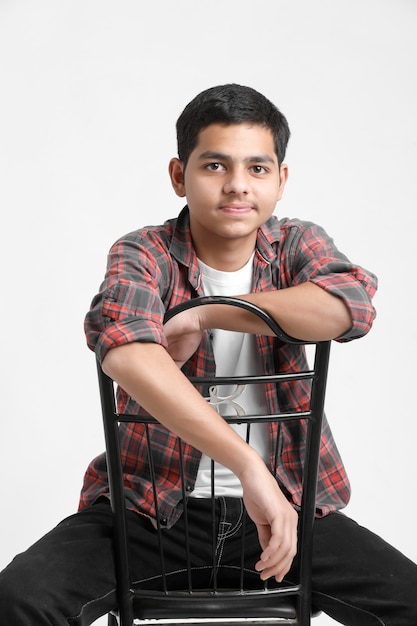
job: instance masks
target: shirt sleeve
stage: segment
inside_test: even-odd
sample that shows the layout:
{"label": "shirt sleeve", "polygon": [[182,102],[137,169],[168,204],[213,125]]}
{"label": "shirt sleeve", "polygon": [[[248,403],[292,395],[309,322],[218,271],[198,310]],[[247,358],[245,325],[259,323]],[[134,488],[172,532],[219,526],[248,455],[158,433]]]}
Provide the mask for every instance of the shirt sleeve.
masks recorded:
{"label": "shirt sleeve", "polygon": [[291,250],[293,272],[292,285],[296,285],[310,281],[343,300],[350,312],[352,320],[352,325],[350,329],[336,340],[340,341],[349,341],[365,335],[371,328],[376,315],[372,300],[377,288],[377,278],[372,272],[350,262],[348,258],[338,250],[333,241],[321,227],[314,224],[306,223],[304,227],[299,229],[292,241]]}
{"label": "shirt sleeve", "polygon": [[99,292],[94,298],[85,319],[84,327],[88,345],[95,353],[101,363],[109,350],[120,345],[137,341],[158,343],[166,347],[166,341],[163,329],[163,322],[165,311],[161,296],[161,286],[164,282],[164,267],[166,272],[166,253],[156,247],[147,245],[133,233],[116,242],[109,251],[106,275]]}

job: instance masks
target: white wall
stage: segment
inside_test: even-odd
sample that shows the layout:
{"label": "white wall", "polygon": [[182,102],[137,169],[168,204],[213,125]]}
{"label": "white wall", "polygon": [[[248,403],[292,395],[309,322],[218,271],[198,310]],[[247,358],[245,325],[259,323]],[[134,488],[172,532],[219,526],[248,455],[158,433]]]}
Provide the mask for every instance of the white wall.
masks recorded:
{"label": "white wall", "polygon": [[103,448],[94,359],[85,345],[82,326],[84,315],[103,275],[107,250],[117,236],[147,223],[157,223],[177,213],[182,204],[171,191],[167,174],[168,159],[175,154],[174,122],[185,104],[201,89],[225,82],[239,82],[253,86],[275,101],[288,117],[293,133],[288,154],[290,180],[277,214],[311,219],[325,226],[348,256],[379,274],[378,317],[371,335],[359,342],[334,346],[327,410],[354,486],[349,513],[417,560],[414,519],[416,468],[415,360],[416,334],[413,312],[416,214],[416,3],[412,0],[263,0],[162,1],[6,0],[0,1],[0,177],[2,281],[1,329],[2,433],[0,439],[0,497],[2,501],[0,567],[75,508],[86,463]]}

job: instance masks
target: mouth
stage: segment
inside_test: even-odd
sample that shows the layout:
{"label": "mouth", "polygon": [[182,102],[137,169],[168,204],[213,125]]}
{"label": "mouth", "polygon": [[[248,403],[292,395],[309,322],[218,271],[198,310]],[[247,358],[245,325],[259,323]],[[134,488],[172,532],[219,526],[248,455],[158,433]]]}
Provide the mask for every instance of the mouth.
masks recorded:
{"label": "mouth", "polygon": [[243,203],[227,203],[229,204],[222,205],[218,208],[223,212],[232,215],[242,215],[247,214],[253,211],[254,207],[251,205]]}

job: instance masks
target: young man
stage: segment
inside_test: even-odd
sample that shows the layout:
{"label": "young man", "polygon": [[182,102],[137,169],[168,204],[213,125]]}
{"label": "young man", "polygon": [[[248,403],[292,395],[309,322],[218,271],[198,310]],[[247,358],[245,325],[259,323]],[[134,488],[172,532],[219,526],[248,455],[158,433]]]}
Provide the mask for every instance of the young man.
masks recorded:
{"label": "young man", "polygon": [[[305,355],[298,346],[281,346],[273,337],[259,338],[266,330],[262,323],[238,308],[232,312],[221,305],[208,305],[186,311],[164,324],[164,313],[180,302],[205,294],[239,296],[267,310],[288,334],[306,340],[351,340],[362,336],[370,330],[375,314],[371,301],[377,282],[371,273],[351,263],[319,226],[297,220],[277,220],[272,214],[284,191],[288,170],[283,161],[290,130],[284,117],[273,104],[255,90],[237,85],[223,85],[200,93],[185,109],[177,122],[178,158],[171,159],[169,172],[176,195],[187,198],[187,205],[176,219],[130,233],[115,243],[110,252],[106,277],[85,321],[87,339],[106,372],[118,382],[120,412],[146,411],[158,419],[159,482],[168,488],[161,505],[173,552],[172,570],[180,557],[175,538],[181,531],[181,489],[167,477],[172,455],[171,432],[179,435],[189,444],[184,458],[190,496],[189,522],[195,530],[203,553],[206,540],[206,461],[209,456],[218,462],[219,508],[233,529],[238,526],[243,500],[254,524],[248,524],[246,545],[253,551],[253,568],[262,579],[290,577],[296,551],[297,511],[301,480],[294,469],[302,453],[303,441],[290,429],[282,427],[282,458],[276,480],[268,469],[269,430],[260,428],[255,446],[249,446],[198,393],[187,379],[188,375],[244,373],[269,371],[277,362],[282,369],[303,365]],[[13,562],[0,576],[1,614],[12,625],[87,624],[115,605],[115,586],[111,547],[111,519],[105,462],[103,454],[91,463],[86,473],[79,511]],[[345,624],[415,625],[417,621],[417,566],[386,543],[339,512],[349,500],[349,482],[326,420],[323,429],[314,544],[313,589],[315,605]],[[146,498],[146,477],[142,472],[142,441],[137,427],[125,427],[123,441],[134,581],[143,581],[154,575],[155,539]],[[303,388],[292,394],[269,389],[264,396],[254,394],[246,400],[253,407],[293,407],[304,402]],[[221,563],[235,559],[232,532],[221,543]]]}

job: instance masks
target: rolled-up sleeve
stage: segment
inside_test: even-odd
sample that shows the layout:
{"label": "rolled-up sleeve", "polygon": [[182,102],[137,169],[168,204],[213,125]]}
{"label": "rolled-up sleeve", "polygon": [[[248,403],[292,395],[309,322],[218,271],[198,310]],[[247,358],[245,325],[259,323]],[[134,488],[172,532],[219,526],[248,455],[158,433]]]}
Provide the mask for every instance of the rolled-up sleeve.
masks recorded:
{"label": "rolled-up sleeve", "polygon": [[114,243],[109,253],[106,276],[98,294],[94,298],[85,319],[84,327],[88,345],[101,363],[109,350],[120,345],[137,341],[157,343],[166,346],[165,336],[163,330],[164,307],[161,297],[161,283],[164,283],[163,268],[157,261],[158,255],[144,246],[132,234]]}
{"label": "rolled-up sleeve", "polygon": [[372,300],[377,288],[377,278],[372,272],[350,262],[348,258],[338,250],[333,241],[321,227],[310,223],[307,228],[299,230],[297,237],[293,241],[292,251],[294,272],[291,284],[296,285],[307,281],[312,282],[337,297],[343,300],[351,315],[352,325],[350,329],[336,340],[341,341],[349,341],[363,336],[371,329],[376,313]]}

